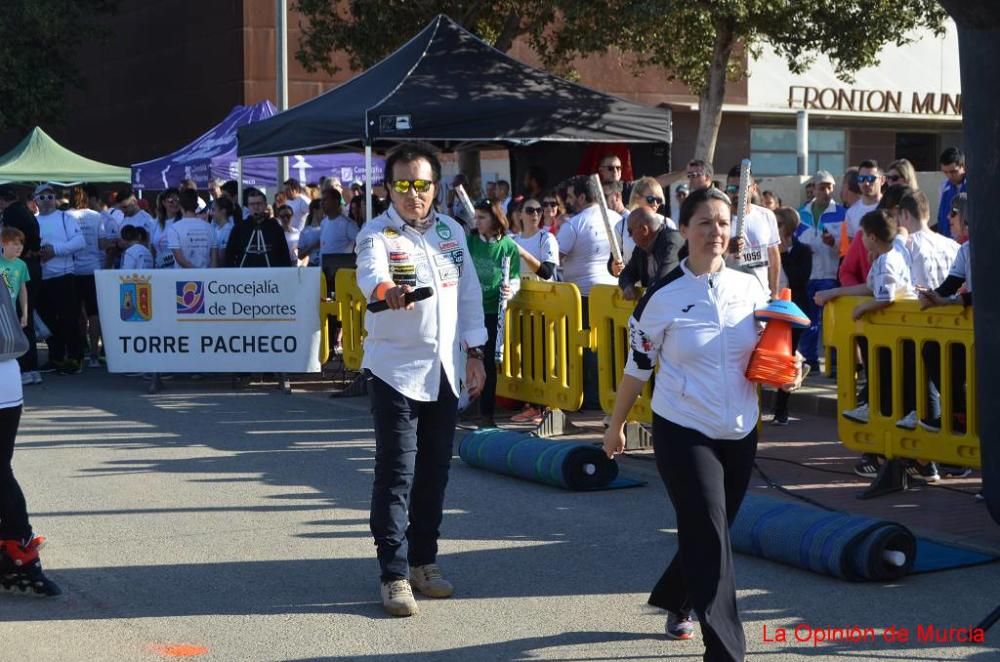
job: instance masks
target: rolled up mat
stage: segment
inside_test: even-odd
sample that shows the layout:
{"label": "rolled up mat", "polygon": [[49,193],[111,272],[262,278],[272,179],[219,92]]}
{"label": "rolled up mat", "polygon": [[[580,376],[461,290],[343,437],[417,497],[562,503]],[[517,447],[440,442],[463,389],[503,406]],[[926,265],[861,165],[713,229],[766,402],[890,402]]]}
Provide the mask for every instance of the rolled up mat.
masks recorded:
{"label": "rolled up mat", "polygon": [[459,455],[469,465],[496,472],[571,490],[591,490],[608,488],[618,477],[618,464],[608,458],[600,448],[580,443],[547,441],[523,432],[497,429],[483,429],[470,432],[459,443]]}
{"label": "rolled up mat", "polygon": [[[747,495],[731,528],[730,534],[733,550],[851,581],[887,581],[897,579],[909,573],[915,563],[917,544],[914,535],[905,527],[896,523],[844,513],[827,511],[804,504],[789,503],[751,495]],[[906,556],[901,565],[888,562],[884,551],[900,552]]]}

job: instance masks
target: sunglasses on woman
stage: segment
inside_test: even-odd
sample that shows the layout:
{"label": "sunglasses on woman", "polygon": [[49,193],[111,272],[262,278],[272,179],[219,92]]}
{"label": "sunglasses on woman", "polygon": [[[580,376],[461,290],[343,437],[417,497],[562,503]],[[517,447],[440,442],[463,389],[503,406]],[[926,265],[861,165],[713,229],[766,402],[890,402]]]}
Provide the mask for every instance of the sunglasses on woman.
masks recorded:
{"label": "sunglasses on woman", "polygon": [[886,175],[886,178],[888,182],[894,183],[898,182],[902,180],[902,176],[898,175]]}
{"label": "sunglasses on woman", "polygon": [[531,207],[525,206],[522,211],[526,214],[532,215],[541,213],[542,209],[541,207]]}
{"label": "sunglasses on woman", "polygon": [[541,203],[543,208],[558,208],[558,203],[554,201],[545,201]]}
{"label": "sunglasses on woman", "polygon": [[431,180],[419,179],[413,180],[397,180],[392,182],[393,191],[402,194],[408,193],[411,188],[411,186],[416,193],[424,193],[429,191],[433,182]]}
{"label": "sunglasses on woman", "polygon": [[645,196],[645,200],[648,204],[652,205],[656,205],[658,206],[663,204],[663,199],[652,195]]}

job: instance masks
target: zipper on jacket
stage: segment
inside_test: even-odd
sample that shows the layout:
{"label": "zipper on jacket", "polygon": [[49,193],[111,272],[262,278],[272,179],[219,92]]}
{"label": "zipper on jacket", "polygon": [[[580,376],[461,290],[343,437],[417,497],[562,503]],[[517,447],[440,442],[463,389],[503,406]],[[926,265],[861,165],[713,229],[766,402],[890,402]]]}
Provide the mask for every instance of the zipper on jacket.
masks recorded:
{"label": "zipper on jacket", "polygon": [[[722,382],[723,419],[724,425],[728,424],[729,418],[729,407],[730,403],[728,383],[726,367],[726,351],[724,327],[723,323],[722,312],[720,308],[720,301],[716,294],[716,287],[718,283],[713,284],[712,273],[708,274],[708,284],[709,296],[715,309],[719,333],[720,349],[720,360],[719,365],[721,374]],[[721,271],[718,277],[721,280]]]}

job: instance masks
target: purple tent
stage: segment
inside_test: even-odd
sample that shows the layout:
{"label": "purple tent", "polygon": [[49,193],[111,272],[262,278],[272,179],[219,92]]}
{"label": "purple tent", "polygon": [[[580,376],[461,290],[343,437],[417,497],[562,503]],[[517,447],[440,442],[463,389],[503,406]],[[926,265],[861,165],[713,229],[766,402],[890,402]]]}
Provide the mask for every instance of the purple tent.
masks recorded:
{"label": "purple tent", "polygon": [[[276,115],[276,108],[269,100],[250,106],[235,106],[223,121],[188,145],[164,157],[132,165],[132,184],[135,189],[161,190],[171,186],[177,186],[182,179],[190,178],[202,189],[206,188],[210,179],[230,180],[238,178],[237,143],[237,128]],[[365,180],[364,154],[356,153],[293,155],[288,157],[289,176],[297,178],[303,183],[316,182],[323,176],[339,178],[343,184]],[[243,161],[243,185],[273,189],[277,183],[277,160],[273,158],[250,158]],[[384,170],[384,159],[373,159],[372,182],[382,182]]]}

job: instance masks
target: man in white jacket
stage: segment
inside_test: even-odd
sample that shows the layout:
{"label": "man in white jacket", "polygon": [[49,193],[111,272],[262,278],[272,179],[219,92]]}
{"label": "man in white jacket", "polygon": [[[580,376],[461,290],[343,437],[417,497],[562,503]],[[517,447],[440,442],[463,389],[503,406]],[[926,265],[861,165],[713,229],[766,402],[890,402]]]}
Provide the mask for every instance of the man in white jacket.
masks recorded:
{"label": "man in white jacket", "polygon": [[83,340],[79,322],[80,308],[74,273],[74,255],[86,248],[86,241],[74,216],[58,210],[58,198],[55,187],[50,184],[39,184],[34,191],[34,198],[39,209],[38,221],[40,234],[40,259],[42,263],[42,278],[39,288],[37,308],[39,314],[52,333],[47,342],[49,353],[48,362],[40,368],[41,372],[61,372],[65,374],[75,374],[81,372],[83,357]]}
{"label": "man in white jacket", "polygon": [[[380,566],[380,591],[384,609],[394,616],[410,616],[418,612],[411,588],[431,598],[448,598],[454,590],[436,564],[437,544],[456,424],[462,351],[469,354],[464,378],[471,395],[476,396],[486,380],[483,359],[487,337],[479,282],[470,257],[463,228],[453,218],[434,212],[433,203],[442,170],[434,154],[418,146],[402,145],[389,155],[386,164],[387,182],[392,204],[388,211],[366,223],[356,238],[358,284],[368,301],[384,301],[388,310],[367,313],[363,368],[368,376],[376,440],[376,454],[370,520]],[[407,292],[430,287],[433,295],[416,303],[405,300]]]}

